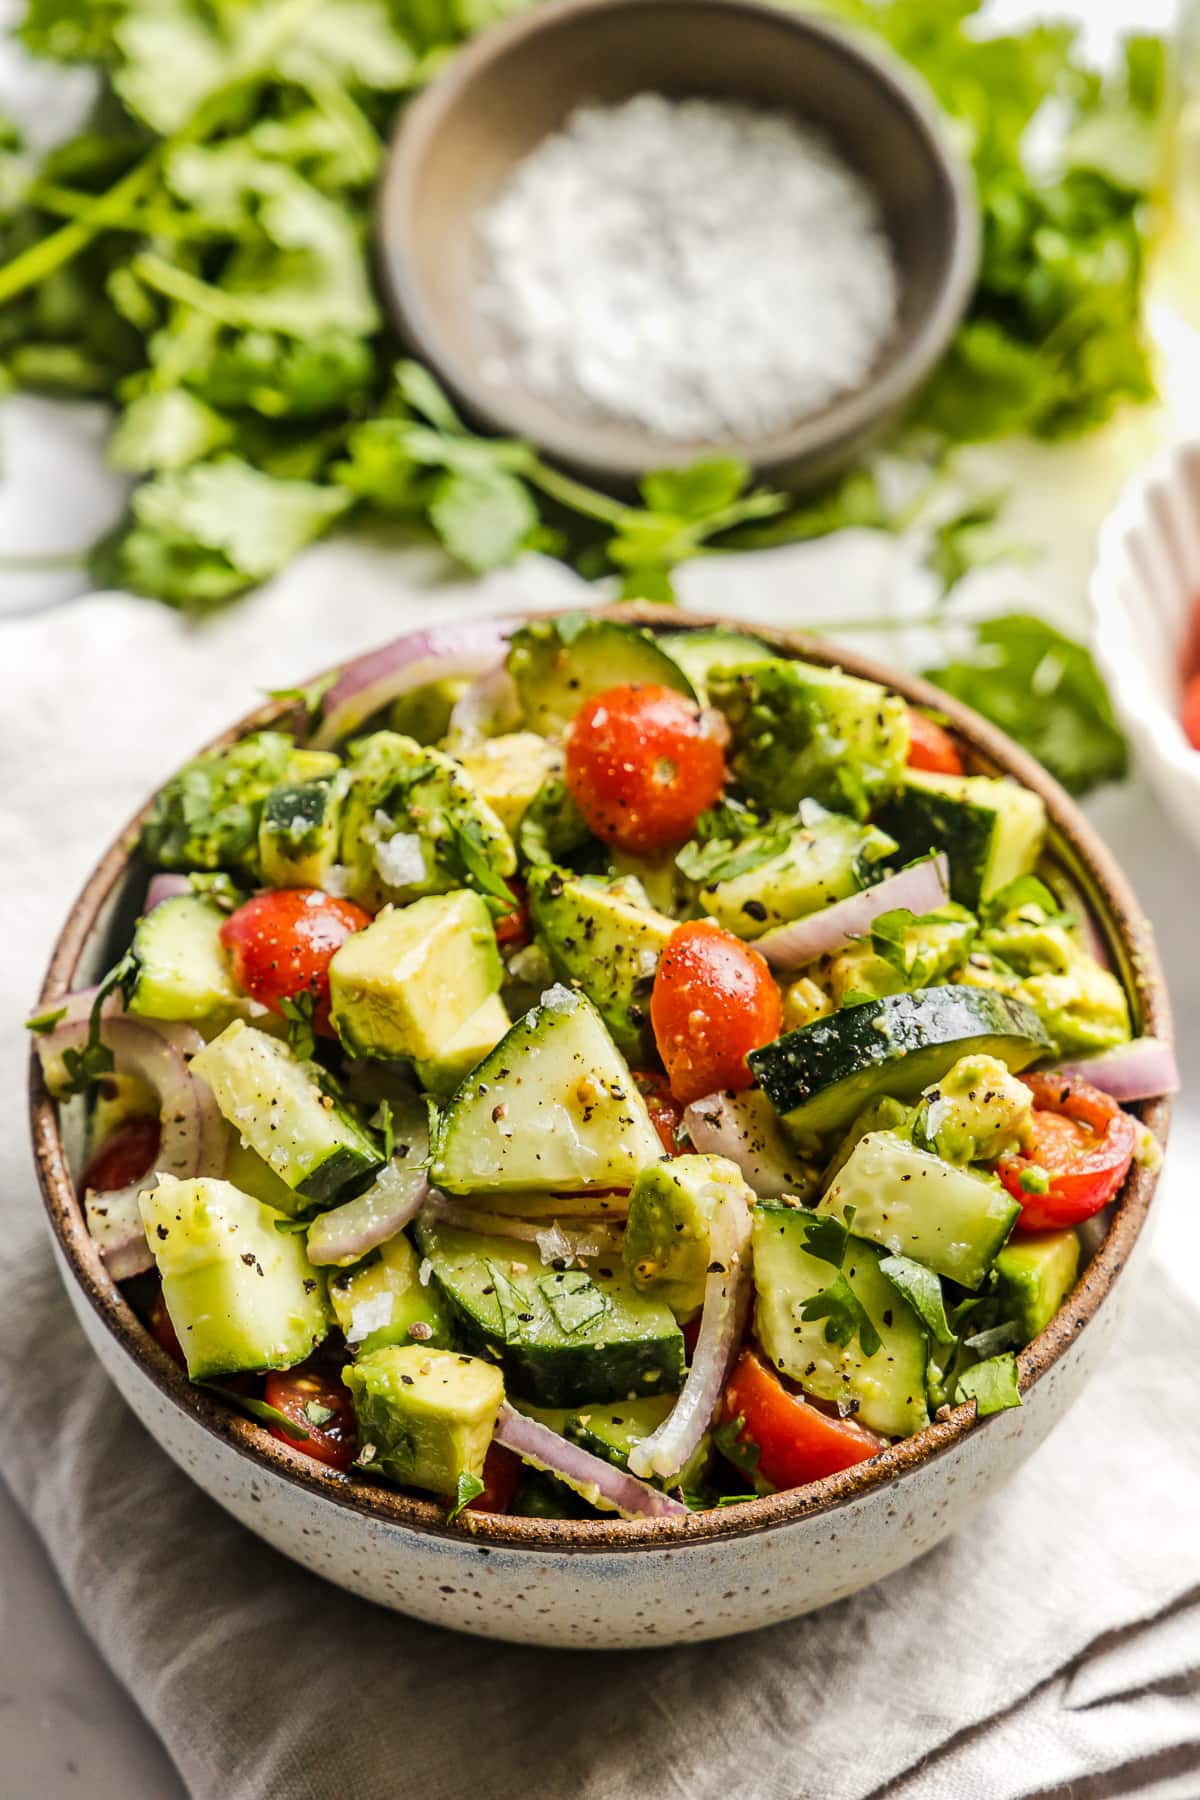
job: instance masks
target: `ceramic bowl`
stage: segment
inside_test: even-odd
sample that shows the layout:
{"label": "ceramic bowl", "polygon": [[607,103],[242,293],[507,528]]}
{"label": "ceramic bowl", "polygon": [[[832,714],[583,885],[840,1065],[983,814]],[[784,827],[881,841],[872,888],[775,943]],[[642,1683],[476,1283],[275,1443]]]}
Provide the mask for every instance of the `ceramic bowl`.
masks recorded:
{"label": "ceramic bowl", "polygon": [[[649,469],[735,448],[771,480],[795,486],[816,482],[847,462],[894,417],[939,359],[966,307],[977,269],[979,230],[973,184],[946,138],[932,98],[902,66],[821,19],[753,0],[565,0],[523,12],[469,44],[403,114],[380,193],[377,233],[384,281],[403,335],[475,421],[488,430],[528,438],[551,457],[603,485],[627,489]],[[788,112],[824,133],[876,193],[899,276],[900,306],[896,325],[864,384],[786,430],[739,442],[668,439],[629,425],[575,421],[531,390],[486,379],[502,347],[471,302],[476,279],[475,221],[517,162],[582,104],[615,104],[644,91],[732,99]]]}
{"label": "ceramic bowl", "polygon": [[[276,1548],[318,1574],[383,1605],[442,1625],[501,1639],[565,1647],[636,1647],[727,1635],[791,1618],[861,1589],[918,1557],[954,1529],[1031,1454],[1079,1393],[1117,1333],[1148,1246],[1147,1222],[1156,1176],[1137,1166],[1125,1184],[1102,1240],[1056,1319],[1019,1357],[1023,1405],[977,1422],[970,1402],[866,1464],[799,1489],[678,1520],[552,1520],[471,1515],[448,1527],[442,1507],[362,1478],[325,1469],[193,1385],[150,1337],[103,1268],[86,1229],[71,1177],[79,1157],[79,1119],[49,1101],[34,1057],[31,1100],[35,1152],[56,1258],[82,1328],[121,1394],[164,1449],[211,1497]],[[1127,984],[1139,1029],[1170,1036],[1169,1007],[1150,928],[1119,869],[1071,801],[1039,766],[966,708],[922,683],[798,635],[764,627],[759,634],[781,651],[844,667],[947,714],[979,772],[1008,772],[1043,796],[1049,814],[1052,849],[1084,890],[1113,963]],[[128,849],[141,814],[100,861],[74,906],[54,950],[42,995],[44,1004],[93,979],[123,941],[143,896],[146,872]],[[639,605],[612,612],[657,627],[747,624]],[[221,742],[287,717],[287,708],[273,703],[240,722]],[[1146,1106],[1145,1121],[1164,1140],[1170,1102]]]}
{"label": "ceramic bowl", "polygon": [[1184,657],[1200,592],[1200,440],[1170,448],[1131,480],[1101,531],[1090,589],[1097,659],[1151,785],[1178,825],[1200,848],[1200,753],[1186,740],[1180,721]]}

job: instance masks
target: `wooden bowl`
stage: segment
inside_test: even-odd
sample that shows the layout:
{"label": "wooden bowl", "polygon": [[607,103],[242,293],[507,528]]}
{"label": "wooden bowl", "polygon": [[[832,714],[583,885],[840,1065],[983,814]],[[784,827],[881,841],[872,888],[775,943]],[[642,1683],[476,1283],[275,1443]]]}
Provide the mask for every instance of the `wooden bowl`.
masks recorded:
{"label": "wooden bowl", "polygon": [[[501,1639],[561,1646],[631,1647],[721,1636],[794,1617],[868,1585],[914,1559],[962,1523],[1035,1449],[1091,1376],[1114,1337],[1148,1253],[1147,1223],[1156,1173],[1135,1165],[1111,1212],[1106,1232],[1058,1315],[1018,1357],[1023,1405],[978,1422],[969,1402],[867,1463],[800,1488],[679,1520],[555,1520],[468,1514],[449,1527],[442,1505],[321,1466],[190,1381],[144,1328],[103,1266],[86,1227],[72,1178],[82,1159],[77,1102],[60,1109],[48,1098],[35,1055],[31,1059],[31,1117],[35,1157],[54,1249],[72,1305],[102,1363],[141,1421],[185,1471],[243,1523],[306,1567],[387,1606],[436,1623]],[[719,625],[755,633],[777,649],[878,681],[947,716],[978,773],[1008,773],[1041,795],[1048,810],[1051,850],[1084,890],[1106,948],[1130,995],[1137,1029],[1170,1038],[1169,1004],[1150,926],[1106,847],[1059,785],[997,730],[930,685],[798,634],[649,605],[608,609],[608,615],[665,629]],[[42,1007],[91,980],[123,948],[144,894],[147,870],[132,850],[149,802],[100,860],[74,905],[54,949],[40,999]],[[298,723],[286,702],[262,706],[216,741],[224,744],[264,725]],[[1171,1103],[1163,1098],[1142,1108],[1146,1123],[1165,1144]]]}
{"label": "wooden bowl", "polygon": [[[896,415],[939,359],[966,308],[977,268],[979,231],[973,185],[943,136],[934,105],[903,67],[822,21],[754,0],[566,0],[529,11],[473,41],[403,114],[381,190],[377,223],[383,276],[402,334],[476,423],[488,431],[528,438],[550,457],[602,485],[628,489],[646,470],[733,448],[748,457],[764,477],[796,487],[826,477],[850,459]],[[614,104],[646,90],[672,95],[730,98],[788,112],[826,134],[877,195],[899,276],[900,302],[896,327],[864,384],[783,432],[739,442],[666,438],[622,423],[579,423],[528,389],[496,386],[483,373],[501,346],[472,303],[476,271],[475,221],[517,162],[583,103]]]}

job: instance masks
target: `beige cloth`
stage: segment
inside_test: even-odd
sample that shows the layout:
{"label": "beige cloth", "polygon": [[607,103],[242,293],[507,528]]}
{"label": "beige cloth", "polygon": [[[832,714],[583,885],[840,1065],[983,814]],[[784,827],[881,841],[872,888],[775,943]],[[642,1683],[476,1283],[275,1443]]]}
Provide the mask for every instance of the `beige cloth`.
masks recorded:
{"label": "beige cloth", "polygon": [[168,1747],[192,1793],[205,1799],[516,1800],[533,1792],[598,1800],[679,1795],[680,1800],[860,1800],[892,1783],[905,1800],[1007,1800],[1060,1790],[1088,1800],[1122,1792],[1178,1800],[1200,1794],[1200,1425],[1194,1386],[1200,1335],[1197,1313],[1157,1265],[1114,1355],[1054,1436],[958,1537],[882,1585],[810,1619],[738,1640],[656,1653],[580,1656],[491,1645],[415,1624],[348,1597],[307,1575],[236,1526],[165,1459],[123,1406],[76,1329],[44,1249],[20,1103],[25,1046],[13,1024],[33,997],[55,928],[89,866],[150,785],[265,688],[291,681],[437,613],[558,601],[574,592],[566,572],[535,562],[483,589],[447,586],[431,553],[325,545],[273,589],[205,624],[114,596],[0,627],[0,856],[6,897],[0,1090],[5,1096],[0,1231],[0,1468],[44,1540],[86,1627]]}

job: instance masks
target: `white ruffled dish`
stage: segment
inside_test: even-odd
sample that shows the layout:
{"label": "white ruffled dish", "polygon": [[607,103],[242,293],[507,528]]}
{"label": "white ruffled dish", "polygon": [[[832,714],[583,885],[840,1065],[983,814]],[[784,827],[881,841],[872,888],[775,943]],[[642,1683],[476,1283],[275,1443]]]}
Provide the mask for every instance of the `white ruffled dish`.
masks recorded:
{"label": "white ruffled dish", "polygon": [[1090,589],[1097,661],[1149,781],[1177,824],[1200,846],[1200,753],[1187,742],[1180,720],[1183,653],[1195,603],[1200,596],[1200,440],[1192,440],[1165,452],[1130,482],[1101,532]]}

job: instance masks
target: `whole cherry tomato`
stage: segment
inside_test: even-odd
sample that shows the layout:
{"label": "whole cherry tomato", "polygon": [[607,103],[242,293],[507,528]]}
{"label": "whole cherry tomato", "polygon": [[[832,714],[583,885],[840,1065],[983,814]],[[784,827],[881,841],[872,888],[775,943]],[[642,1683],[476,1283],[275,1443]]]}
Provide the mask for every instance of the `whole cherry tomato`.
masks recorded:
{"label": "whole cherry tomato", "polygon": [[645,1102],[651,1120],[668,1155],[673,1156],[679,1154],[678,1130],[682,1120],[683,1108],[672,1095],[666,1079],[655,1071],[634,1071],[633,1078]]}
{"label": "whole cherry tomato", "polygon": [[[1125,1179],[1136,1145],[1136,1122],[1109,1096],[1082,1080],[1045,1073],[1022,1077],[1035,1099],[1030,1145],[1025,1153],[1003,1159],[996,1169],[1009,1193],[1022,1205],[1016,1229],[1033,1232],[1062,1229],[1091,1217],[1112,1199]],[[1034,1192],[1029,1184],[1048,1181],[1046,1192]]]}
{"label": "whole cherry tomato", "polygon": [[159,1117],[147,1114],[128,1115],[115,1127],[86,1161],[79,1178],[79,1193],[108,1192],[127,1187],[145,1175],[153,1168],[158,1153],[161,1133]]}
{"label": "whole cherry tomato", "polygon": [[922,771],[961,776],[964,772],[961,756],[953,739],[944,728],[918,709],[909,707],[910,741],[907,762],[909,767]]}
{"label": "whole cherry tomato", "polygon": [[674,1098],[685,1105],[719,1089],[743,1089],[752,1084],[752,1075],[746,1061],[747,1054],[778,1037],[782,1023],[781,995],[761,954],[710,920],[683,923],[672,933],[658,967],[651,998],[651,1019],[657,1045]]}
{"label": "whole cherry tomato", "polygon": [[725,780],[724,744],[727,734],[721,715],[701,712],[695,703],[673,690],[655,685],[632,684],[605,690],[584,703],[567,739],[565,773],[567,787],[591,829],[604,840],[633,853],[649,853],[678,846],[691,835],[698,815],[718,800]]}
{"label": "whole cherry tomato", "polygon": [[1181,720],[1185,735],[1193,748],[1200,750],[1200,674],[1195,674],[1188,680],[1184,690],[1181,713]]}
{"label": "whole cherry tomato", "polygon": [[314,1029],[330,1036],[328,964],[344,940],[371,923],[370,915],[354,903],[313,888],[271,890],[256,895],[231,914],[221,927],[220,938],[229,955],[235,980],[242,990],[277,1014],[284,1012],[280,1002],[306,992],[315,996]]}
{"label": "whole cherry tomato", "polygon": [[725,1418],[743,1420],[737,1440],[759,1447],[755,1473],[777,1490],[798,1487],[869,1459],[886,1447],[885,1443],[851,1419],[837,1419],[788,1389],[751,1349],[742,1353],[727,1384],[723,1404]]}
{"label": "whole cherry tomato", "polygon": [[348,1468],[357,1454],[357,1425],[351,1396],[334,1366],[303,1365],[290,1370],[269,1372],[264,1380],[263,1399],[293,1422],[308,1436],[291,1436],[283,1427],[270,1425],[271,1434],[318,1461],[343,1470]]}

